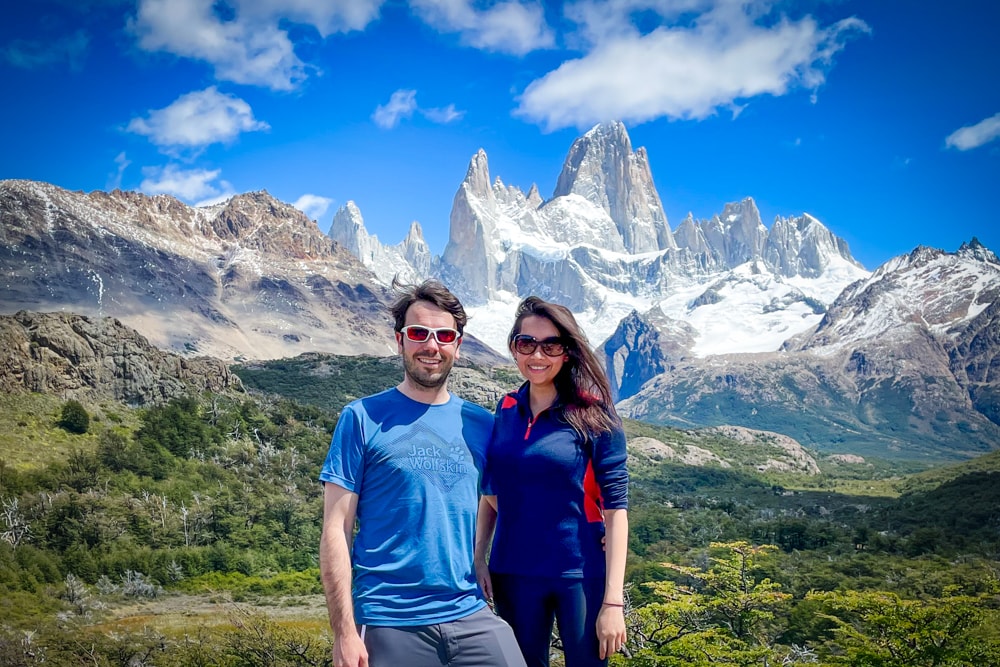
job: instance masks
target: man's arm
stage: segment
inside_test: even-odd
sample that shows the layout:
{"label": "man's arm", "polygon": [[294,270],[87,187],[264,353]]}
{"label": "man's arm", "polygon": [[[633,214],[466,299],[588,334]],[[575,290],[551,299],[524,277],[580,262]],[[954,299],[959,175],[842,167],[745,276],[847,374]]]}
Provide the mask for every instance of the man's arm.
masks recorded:
{"label": "man's arm", "polygon": [[495,495],[481,496],[477,517],[477,523],[475,540],[474,563],[478,581],[487,600],[492,599],[493,595],[492,586],[487,563],[487,557],[493,538],[497,515],[497,501]]}
{"label": "man's arm", "polygon": [[335,484],[327,482],[324,486],[324,507],[323,526],[320,545],[320,568],[331,628],[334,635],[332,654],[334,667],[368,667],[367,649],[357,631],[354,616],[352,597],[352,566],[350,552],[357,509],[358,495]]}

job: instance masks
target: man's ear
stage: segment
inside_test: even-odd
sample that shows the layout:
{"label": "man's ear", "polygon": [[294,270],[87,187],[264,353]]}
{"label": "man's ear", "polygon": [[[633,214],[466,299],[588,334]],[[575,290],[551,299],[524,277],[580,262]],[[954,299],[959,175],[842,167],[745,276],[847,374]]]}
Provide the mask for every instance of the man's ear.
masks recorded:
{"label": "man's ear", "polygon": [[459,359],[461,346],[463,339],[462,335],[457,339],[455,351],[454,359]]}
{"label": "man's ear", "polygon": [[395,332],[395,337],[397,344],[397,352],[402,355],[403,351],[403,334],[399,331]]}

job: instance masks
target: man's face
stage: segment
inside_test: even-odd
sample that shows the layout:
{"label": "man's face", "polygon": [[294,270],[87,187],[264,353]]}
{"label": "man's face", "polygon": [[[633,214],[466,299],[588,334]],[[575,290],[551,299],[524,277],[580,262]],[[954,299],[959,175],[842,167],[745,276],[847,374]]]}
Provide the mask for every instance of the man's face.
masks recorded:
{"label": "man's face", "polygon": [[[423,343],[410,340],[404,333],[396,332],[397,343],[403,359],[405,375],[416,385],[428,389],[436,389],[445,384],[455,359],[459,359],[459,350],[461,338],[450,344],[439,343],[434,335],[429,335]],[[449,313],[426,301],[417,301],[406,311],[405,326],[417,325],[431,329],[446,328],[457,329],[454,317]]]}

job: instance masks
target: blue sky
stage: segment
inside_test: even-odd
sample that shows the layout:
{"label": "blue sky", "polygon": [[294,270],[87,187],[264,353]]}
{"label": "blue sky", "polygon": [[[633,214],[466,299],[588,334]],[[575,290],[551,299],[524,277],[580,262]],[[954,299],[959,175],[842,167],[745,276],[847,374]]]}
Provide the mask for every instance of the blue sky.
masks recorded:
{"label": "blue sky", "polygon": [[600,121],[623,120],[636,147],[644,146],[672,229],[690,212],[699,220],[720,212],[725,203],[753,196],[768,228],[776,217],[810,213],[848,241],[855,256],[869,269],[920,244],[952,250],[973,236],[1000,252],[997,197],[1000,187],[1000,3],[964,0],[797,0],[624,0],[559,2],[444,0],[37,0],[5,3],[0,28],[0,147],[0,178],[31,178],[75,190],[127,189],[171,194],[193,205],[260,188],[303,209],[326,231],[337,208],[354,199],[369,230],[386,243],[401,242],[412,219],[420,222],[433,253],[443,253],[453,197],[476,150],[485,149],[493,178],[550,196],[572,140]]}

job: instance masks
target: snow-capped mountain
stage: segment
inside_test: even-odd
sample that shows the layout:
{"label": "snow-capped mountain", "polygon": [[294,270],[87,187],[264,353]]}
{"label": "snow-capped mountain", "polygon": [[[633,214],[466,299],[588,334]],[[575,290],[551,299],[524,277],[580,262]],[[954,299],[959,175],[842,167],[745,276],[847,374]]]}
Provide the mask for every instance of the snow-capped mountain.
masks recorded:
{"label": "snow-capped mountain", "polygon": [[0,180],[0,266],[4,280],[0,310],[7,315],[21,310],[69,312],[89,316],[113,316],[136,329],[160,349],[215,356],[222,359],[284,357],[307,351],[392,354],[391,327],[384,310],[385,291],[355,256],[337,246],[297,209],[262,192],[238,195],[223,204],[200,208],[189,207],[169,196],[149,197],[131,192],[71,192],[43,182]]}
{"label": "snow-capped mountain", "polygon": [[462,296],[472,316],[469,330],[501,352],[518,298],[534,293],[572,308],[595,346],[610,337],[624,317],[653,310],[692,327],[685,354],[699,356],[728,352],[775,350],[789,337],[817,325],[825,309],[846,285],[869,275],[851,256],[847,244],[811,215],[777,219],[768,232],[751,197],[725,206],[722,212],[705,221],[688,217],[672,234],[652,178],[645,149],[634,150],[621,122],[596,126],[571,145],[552,197],[543,201],[534,185],[527,193],[491,177],[485,151],[475,154],[454,198],[448,243],[442,256],[420,266],[404,263],[402,246],[382,246],[367,234],[352,203],[337,212],[331,234],[385,281],[394,273],[439,277]]}
{"label": "snow-capped mountain", "polygon": [[212,355],[224,360],[285,358],[312,351],[345,354],[393,354],[386,286],[397,275],[405,281],[437,276],[462,296],[471,315],[461,357],[486,368],[505,361],[504,344],[519,299],[533,293],[570,306],[604,359],[623,415],[655,422],[691,425],[735,425],[787,434],[806,445],[832,452],[941,458],[972,455],[1000,446],[1000,267],[994,254],[974,240],[953,253],[921,247],[869,273],[852,258],[846,244],[810,214],[776,218],[768,230],[751,198],[729,204],[708,219],[687,218],[671,233],[642,148],[634,150],[622,125],[598,125],[572,145],[552,197],[545,201],[534,185],[526,192],[491,176],[485,151],[474,154],[454,199],[448,244],[440,257],[432,255],[416,222],[402,242],[388,246],[366,232],[360,209],[350,203],[336,213],[329,237],[299,211],[264,192],[242,194],[213,207],[191,208],[172,198],[117,191],[82,193],[30,181],[0,181],[0,314],[42,310],[119,318],[159,348],[185,355]]}
{"label": "snow-capped mountain", "polygon": [[732,424],[784,433],[818,448],[881,455],[968,456],[1000,446],[1000,349],[995,255],[975,242],[954,253],[919,249],[870,273],[854,260],[846,243],[813,216],[777,217],[767,229],[752,198],[729,204],[707,220],[689,216],[671,233],[642,148],[634,151],[623,125],[598,125],[572,145],[550,200],[492,178],[484,150],[474,155],[453,202],[449,240],[443,255],[409,274],[437,276],[460,293],[470,310],[469,332],[502,351],[517,301],[533,293],[570,306],[604,359],[622,414],[654,422],[693,425]]}
{"label": "snow-capped mountain", "polygon": [[430,273],[432,256],[418,222],[411,223],[409,233],[402,243],[392,246],[383,245],[378,241],[378,237],[367,233],[361,212],[353,201],[348,201],[346,205],[340,208],[334,217],[329,233],[332,239],[356,256],[386,284],[391,284],[393,278],[397,277],[404,282],[413,282]]}
{"label": "snow-capped mountain", "polygon": [[628,324],[629,342],[605,351],[619,367],[637,369],[638,379],[626,385],[631,390],[638,381],[648,380],[637,392],[619,403],[620,412],[631,417],[669,423],[734,424],[788,434],[808,446],[886,456],[904,452],[911,457],[972,456],[1000,447],[1000,263],[993,253],[974,240],[953,253],[922,247],[884,264],[867,279],[850,285],[834,302],[816,327],[788,340],[778,352],[718,356],[674,361],[667,372],[649,374],[639,360],[649,357],[648,348],[662,339],[662,323],[642,317]]}
{"label": "snow-capped mountain", "polygon": [[[0,180],[0,315],[25,310],[117,318],[159,348],[187,356],[208,355],[224,360],[286,358],[306,352],[389,355],[396,352],[386,305],[391,297],[374,273],[357,259],[356,253],[369,249],[368,259],[426,268],[431,260],[418,225],[413,225],[408,239],[397,248],[383,249],[375,238],[357,236],[334,241],[300,211],[263,191],[237,195],[222,204],[192,208],[167,195],[147,196],[133,192],[71,192],[50,184],[21,180]],[[470,335],[465,340],[463,357],[487,367],[502,358]],[[359,212],[347,212],[339,223],[342,228],[363,227]]]}
{"label": "snow-capped mountain", "polygon": [[624,251],[634,254],[658,251],[677,247],[672,237],[659,195],[654,186],[645,148],[632,152],[631,141],[622,123],[611,123],[596,126],[572,145],[556,184],[553,201],[573,194],[598,205],[614,222],[618,235],[606,237],[615,241],[620,237]]}
{"label": "snow-capped mountain", "polygon": [[910,340],[914,331],[923,332],[950,347],[955,346],[965,333],[978,319],[995,317],[1000,297],[1000,263],[994,253],[974,239],[953,253],[921,246],[910,253],[890,260],[877,269],[869,278],[851,285],[840,294],[816,329],[799,341],[788,341],[787,349],[822,349],[828,354],[876,340],[883,347],[896,347]]}

